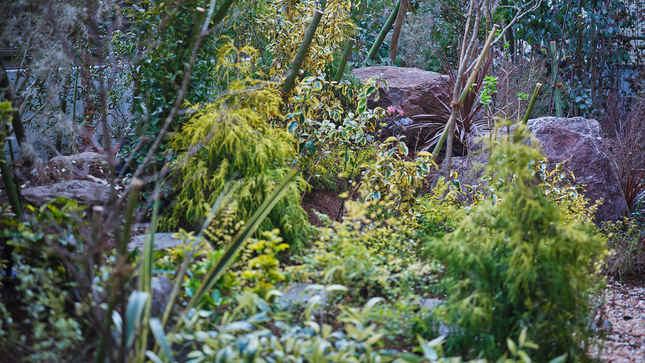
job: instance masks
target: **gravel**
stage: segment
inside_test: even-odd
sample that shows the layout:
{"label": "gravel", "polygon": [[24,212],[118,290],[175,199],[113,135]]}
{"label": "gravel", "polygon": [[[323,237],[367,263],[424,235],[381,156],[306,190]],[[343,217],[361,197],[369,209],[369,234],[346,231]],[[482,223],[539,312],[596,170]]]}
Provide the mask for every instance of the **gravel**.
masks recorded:
{"label": "gravel", "polygon": [[599,331],[605,334],[604,338],[598,338],[598,345],[589,350],[592,357],[599,357],[602,362],[645,362],[645,288],[626,285],[617,282],[609,281],[606,292],[605,319],[608,323],[604,323]]}

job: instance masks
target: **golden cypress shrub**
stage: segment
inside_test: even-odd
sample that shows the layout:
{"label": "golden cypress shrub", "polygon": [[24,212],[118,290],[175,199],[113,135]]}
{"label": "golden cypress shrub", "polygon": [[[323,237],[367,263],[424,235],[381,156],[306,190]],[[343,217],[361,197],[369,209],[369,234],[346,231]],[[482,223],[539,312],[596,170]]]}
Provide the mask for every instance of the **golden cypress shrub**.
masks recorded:
{"label": "golden cypress shrub", "polygon": [[[193,228],[203,221],[212,205],[227,182],[231,179],[239,180],[241,184],[236,190],[237,209],[236,218],[240,220],[247,219],[285,176],[292,167],[297,155],[293,136],[282,128],[273,128],[268,121],[280,115],[281,96],[275,88],[250,79],[234,79],[229,84],[228,91],[219,96],[213,103],[196,109],[192,117],[170,141],[170,146],[179,152],[179,156],[170,166],[177,177],[174,183],[176,196],[172,210],[161,220],[162,228],[174,230],[180,227]],[[296,247],[309,232],[310,228],[306,214],[300,206],[300,196],[306,184],[299,176],[297,182],[292,184],[288,192],[264,222],[260,231],[268,231],[279,228],[285,241]]]}
{"label": "golden cypress shrub", "polygon": [[495,174],[492,180],[501,181],[494,196],[476,204],[455,231],[429,243],[431,254],[446,263],[446,277],[451,292],[446,304],[443,316],[445,322],[455,328],[448,339],[448,352],[477,356],[481,351],[486,358],[497,358],[507,350],[506,338],[516,340],[523,329],[527,329],[530,339],[540,346],[535,355],[536,361],[546,361],[567,352],[574,362],[585,357],[585,344],[592,333],[589,327],[593,295],[602,284],[601,267],[606,254],[603,237],[597,234],[590,218],[576,218],[572,216],[585,216],[587,207],[579,203],[579,195],[570,195],[570,200],[554,198],[547,183],[536,183],[534,163],[543,158],[537,148],[526,145],[527,137],[521,130],[516,134],[517,142],[505,142],[493,148],[488,171]]}

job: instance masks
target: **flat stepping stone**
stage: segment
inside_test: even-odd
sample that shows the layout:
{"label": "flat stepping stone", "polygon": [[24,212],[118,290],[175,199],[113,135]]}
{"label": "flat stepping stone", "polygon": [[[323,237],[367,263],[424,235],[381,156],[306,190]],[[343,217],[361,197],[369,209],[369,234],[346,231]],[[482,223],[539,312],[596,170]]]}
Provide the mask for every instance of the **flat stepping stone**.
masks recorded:
{"label": "flat stepping stone", "polygon": [[108,201],[110,193],[110,188],[103,184],[85,180],[72,180],[70,181],[61,182],[46,186],[41,186],[22,189],[21,193],[25,200],[29,203],[36,206],[41,206],[58,198],[65,198],[75,200],[81,205],[85,205],[89,206],[96,205],[102,205]]}
{"label": "flat stepping stone", "polygon": [[305,304],[314,296],[318,295],[322,296],[320,303],[323,304],[327,301],[327,297],[323,290],[315,290],[313,289],[307,290],[308,287],[317,285],[318,284],[300,283],[294,283],[296,284],[289,285],[283,293],[283,294],[278,300],[283,303],[300,304]]}
{"label": "flat stepping stone", "polygon": [[[162,250],[179,246],[184,245],[183,240],[171,237],[175,233],[154,233],[154,242],[153,250]],[[151,235],[147,234],[143,234],[132,238],[131,242],[128,243],[127,247],[128,251],[132,251],[136,248],[143,252],[145,241]]]}
{"label": "flat stepping stone", "polygon": [[433,298],[429,298],[421,301],[421,307],[426,307],[430,310],[431,310],[445,303],[445,300]]}

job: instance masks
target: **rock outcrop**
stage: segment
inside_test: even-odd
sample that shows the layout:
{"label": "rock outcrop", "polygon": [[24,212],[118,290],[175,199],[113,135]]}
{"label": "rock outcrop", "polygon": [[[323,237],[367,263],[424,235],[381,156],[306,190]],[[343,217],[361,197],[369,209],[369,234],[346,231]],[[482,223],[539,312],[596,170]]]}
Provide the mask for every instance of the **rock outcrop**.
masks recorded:
{"label": "rock outcrop", "polygon": [[20,191],[27,202],[36,206],[41,206],[48,202],[58,198],[64,198],[76,200],[81,205],[101,205],[108,201],[110,192],[110,188],[102,184],[85,180],[71,180],[46,186],[42,186],[27,188]]}
{"label": "rock outcrop", "polygon": [[413,147],[417,145],[416,141],[419,137],[419,147],[428,135],[421,129],[415,127],[416,123],[408,117],[422,114],[433,113],[433,109],[445,107],[441,103],[449,104],[450,98],[448,87],[449,77],[438,73],[420,70],[416,68],[406,68],[387,66],[372,67],[360,68],[353,70],[354,75],[363,81],[374,77],[384,80],[387,84],[388,90],[383,83],[379,89],[380,98],[376,101],[368,102],[368,107],[373,108],[380,107],[387,110],[391,106],[400,107],[402,114],[395,112],[384,120],[387,124],[388,132],[387,136],[402,134],[406,136],[405,141],[408,146]]}
{"label": "rock outcrop", "polygon": [[92,164],[104,162],[107,162],[107,155],[94,152],[83,152],[83,153],[66,156],[56,156],[49,161],[56,164]]}
{"label": "rock outcrop", "polygon": [[[602,199],[602,203],[596,212],[595,221],[599,223],[604,221],[617,220],[627,215],[628,209],[618,178],[609,156],[606,152],[605,144],[601,134],[599,123],[595,120],[578,117],[570,118],[543,117],[528,121],[528,126],[539,143],[551,169],[558,163],[565,162],[565,167],[575,175],[575,185],[584,185],[584,195],[593,203]],[[474,153],[467,157],[452,157],[452,167],[459,175],[459,179],[462,183],[472,185],[479,183],[483,172],[482,166],[488,163],[488,154],[484,153]],[[471,149],[479,149],[474,144]]]}
{"label": "rock outcrop", "polygon": [[167,276],[162,274],[163,275],[156,276],[151,279],[152,298],[151,307],[151,316],[156,317],[160,316],[163,314],[170,299],[174,284]]}
{"label": "rock outcrop", "polygon": [[[169,248],[173,248],[184,244],[183,240],[172,237],[174,233],[154,233],[153,248],[155,250],[163,250]],[[148,234],[132,237],[131,243],[130,241],[127,246],[128,251],[131,251],[137,248],[141,251],[145,250],[144,249],[146,239],[151,235]]]}

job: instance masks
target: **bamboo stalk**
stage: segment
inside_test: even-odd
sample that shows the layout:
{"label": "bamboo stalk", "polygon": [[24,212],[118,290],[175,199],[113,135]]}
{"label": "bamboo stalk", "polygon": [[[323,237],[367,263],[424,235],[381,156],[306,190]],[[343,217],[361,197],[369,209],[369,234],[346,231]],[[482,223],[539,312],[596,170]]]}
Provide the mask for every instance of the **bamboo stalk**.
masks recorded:
{"label": "bamboo stalk", "polygon": [[282,93],[288,94],[292,89],[294,85],[300,69],[304,61],[314,36],[317,27],[323,14],[321,11],[315,9],[313,18],[308,28],[302,43],[294,59],[289,73],[282,88]]}
{"label": "bamboo stalk", "polygon": [[531,99],[526,112],[523,119],[523,124],[526,125],[530,116],[530,114],[534,106],[537,96],[542,85],[542,84],[538,82],[535,87],[534,92]]}
{"label": "bamboo stalk", "polygon": [[193,19],[193,27],[190,35],[186,43],[186,47],[189,49],[193,47],[195,41],[200,32],[200,28],[204,21],[205,15],[206,17],[205,9],[201,7],[197,7],[194,14]]}
{"label": "bamboo stalk", "polygon": [[340,82],[344,73],[345,68],[352,49],[355,43],[355,39],[351,38],[349,38],[346,44],[342,58],[338,69],[334,78],[335,83],[336,82]]}
{"label": "bamboo stalk", "polygon": [[384,39],[394,23],[397,16],[400,5],[402,0],[398,0],[398,1],[380,32],[375,41],[369,52],[365,64],[369,61],[373,61]]}
{"label": "bamboo stalk", "polygon": [[225,17],[228,10],[235,0],[224,0],[224,1],[218,10],[213,19],[214,26],[217,26]]}
{"label": "bamboo stalk", "polygon": [[[495,36],[496,31],[499,29],[499,25],[495,24],[491,30],[488,38],[478,58],[470,76],[457,102],[459,107],[464,101],[470,88],[474,82],[482,62],[486,55]],[[451,126],[450,125],[456,121],[457,112],[453,107],[453,111],[435,148],[433,151],[432,160],[435,160],[448,135]],[[456,83],[454,87],[459,87]]]}
{"label": "bamboo stalk", "polygon": [[562,117],[562,113],[561,94],[560,89],[557,84],[559,68],[559,54],[558,54],[555,41],[550,41],[550,49],[552,57],[552,85],[554,100],[556,111],[556,117]]}

